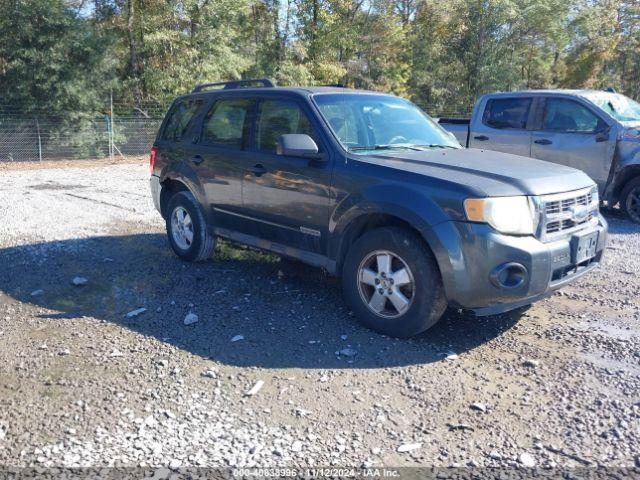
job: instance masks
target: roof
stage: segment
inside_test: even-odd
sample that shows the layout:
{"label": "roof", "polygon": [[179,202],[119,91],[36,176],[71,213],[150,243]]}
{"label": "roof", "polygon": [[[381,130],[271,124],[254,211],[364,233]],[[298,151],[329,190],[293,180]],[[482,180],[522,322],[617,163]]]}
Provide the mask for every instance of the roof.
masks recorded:
{"label": "roof", "polygon": [[513,96],[536,95],[556,95],[579,96],[583,96],[586,94],[591,93],[602,92],[601,90],[579,89],[532,89],[530,90],[524,90],[508,92],[501,92],[489,93],[486,95],[499,96]]}
{"label": "roof", "polygon": [[258,95],[272,92],[285,93],[291,93],[303,96],[318,94],[365,94],[390,95],[383,92],[379,92],[368,90],[355,89],[333,86],[292,86],[286,87],[265,85],[260,87],[225,88],[209,89],[200,89],[197,87],[193,91],[178,97],[179,98],[204,95],[204,96],[220,94],[243,95]]}

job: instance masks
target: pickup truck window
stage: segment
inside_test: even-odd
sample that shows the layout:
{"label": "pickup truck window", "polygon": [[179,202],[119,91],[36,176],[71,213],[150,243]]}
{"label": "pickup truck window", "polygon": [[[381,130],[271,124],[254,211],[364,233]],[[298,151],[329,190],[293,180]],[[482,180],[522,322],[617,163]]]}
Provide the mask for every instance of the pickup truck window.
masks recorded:
{"label": "pickup truck window", "polygon": [[542,130],[561,132],[591,133],[596,131],[605,124],[601,119],[584,106],[572,100],[557,98],[547,98],[545,104]]}
{"label": "pickup truck window", "polygon": [[161,138],[168,141],[180,141],[188,129],[192,119],[203,104],[203,99],[186,99],[188,100],[183,100],[176,104],[170,113]]}
{"label": "pickup truck window", "polygon": [[287,100],[265,100],[260,103],[256,134],[256,147],[259,151],[270,152],[275,152],[277,148],[277,142],[279,137],[284,134],[306,134],[311,137],[318,143],[317,137],[314,132],[310,122],[308,118],[297,103]]}
{"label": "pickup truck window", "polygon": [[418,150],[434,148],[462,148],[439,125],[409,101],[390,95],[366,94],[341,94],[315,94],[313,99],[327,123],[344,148],[357,154],[378,150]]}
{"label": "pickup truck window", "polygon": [[215,144],[222,145],[234,148],[241,148],[249,126],[248,115],[252,107],[253,101],[248,99],[225,99],[215,102],[205,117],[203,124],[203,129],[201,138],[203,143],[208,144]]}
{"label": "pickup truck window", "polygon": [[532,102],[532,98],[496,98],[488,101],[483,116],[483,123],[488,126],[500,129],[526,129],[530,109]]}

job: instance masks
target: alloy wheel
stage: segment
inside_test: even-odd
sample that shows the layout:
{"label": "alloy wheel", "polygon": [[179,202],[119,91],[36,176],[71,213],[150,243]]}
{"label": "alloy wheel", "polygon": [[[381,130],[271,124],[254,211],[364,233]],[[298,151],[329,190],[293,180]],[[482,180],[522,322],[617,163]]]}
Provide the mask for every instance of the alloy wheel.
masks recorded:
{"label": "alloy wheel", "polygon": [[382,250],[372,252],[363,259],[358,270],[358,288],[362,300],[373,313],[384,318],[398,318],[405,314],[411,306],[414,299],[415,285],[413,275],[406,262],[398,255],[389,251]]}
{"label": "alloy wheel", "polygon": [[173,240],[180,249],[187,250],[191,247],[194,237],[194,228],[192,220],[187,210],[180,206],[177,206],[173,211],[171,217],[171,232]]}

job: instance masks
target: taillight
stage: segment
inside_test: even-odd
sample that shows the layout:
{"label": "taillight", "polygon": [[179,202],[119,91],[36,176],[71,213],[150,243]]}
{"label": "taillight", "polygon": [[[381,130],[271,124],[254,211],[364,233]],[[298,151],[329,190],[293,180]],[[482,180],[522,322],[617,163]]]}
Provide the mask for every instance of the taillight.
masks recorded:
{"label": "taillight", "polygon": [[157,156],[157,148],[153,147],[151,150],[150,158],[149,163],[150,161],[150,170],[152,174],[154,173]]}

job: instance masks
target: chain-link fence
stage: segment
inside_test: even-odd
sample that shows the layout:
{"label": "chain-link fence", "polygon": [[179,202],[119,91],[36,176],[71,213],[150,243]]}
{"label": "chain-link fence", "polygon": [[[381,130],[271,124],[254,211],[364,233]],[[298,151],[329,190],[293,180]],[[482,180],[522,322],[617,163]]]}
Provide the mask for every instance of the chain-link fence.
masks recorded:
{"label": "chain-link fence", "polygon": [[0,161],[18,161],[103,158],[107,157],[144,155],[148,153],[162,119],[158,118],[130,117],[121,117],[83,118],[71,121],[67,119],[56,119],[44,116],[4,115],[0,114]]}
{"label": "chain-link fence", "polygon": [[[158,107],[154,109],[136,112],[141,114],[86,116],[75,115],[52,117],[43,113],[34,115],[19,114],[19,108],[11,109],[0,105],[0,162],[9,161],[27,161],[73,159],[119,158],[131,156],[139,156],[148,154],[162,120],[164,109]],[[463,109],[448,109],[433,105],[422,107],[434,117],[468,117],[470,113]]]}

